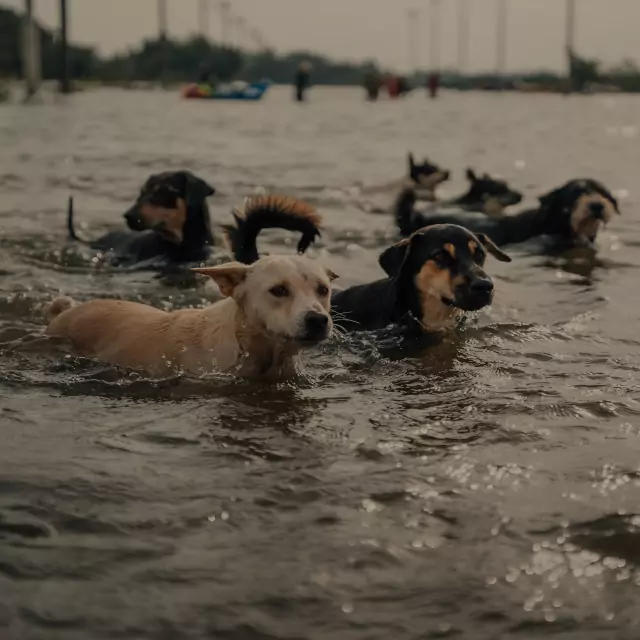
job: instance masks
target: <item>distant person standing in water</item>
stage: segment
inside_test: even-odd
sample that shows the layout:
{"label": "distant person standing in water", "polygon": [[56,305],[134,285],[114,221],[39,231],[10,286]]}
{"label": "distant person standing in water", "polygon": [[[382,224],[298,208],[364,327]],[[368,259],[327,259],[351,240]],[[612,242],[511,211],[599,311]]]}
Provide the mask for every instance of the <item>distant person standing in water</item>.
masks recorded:
{"label": "distant person standing in water", "polygon": [[380,90],[383,84],[383,82],[379,75],[376,71],[370,71],[365,74],[364,81],[364,85],[367,95],[367,99],[370,101],[376,101],[379,96]]}
{"label": "distant person standing in water", "polygon": [[440,82],[440,76],[438,72],[433,72],[429,75],[428,84],[428,89],[430,97],[434,100],[437,96]]}
{"label": "distant person standing in water", "polygon": [[296,92],[295,95],[295,99],[299,102],[305,101],[305,93],[310,85],[310,75],[311,65],[307,62],[302,62],[299,66],[295,76],[294,83]]}

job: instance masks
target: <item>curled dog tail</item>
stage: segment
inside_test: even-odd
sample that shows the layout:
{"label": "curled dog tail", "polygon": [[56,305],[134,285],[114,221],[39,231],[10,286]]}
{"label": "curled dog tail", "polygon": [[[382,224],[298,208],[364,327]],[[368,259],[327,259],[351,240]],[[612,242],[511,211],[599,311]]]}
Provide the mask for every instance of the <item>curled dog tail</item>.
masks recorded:
{"label": "curled dog tail", "polygon": [[44,313],[47,321],[51,321],[62,313],[75,305],[75,301],[71,298],[66,296],[62,296],[55,299],[49,303],[44,308]]}
{"label": "curled dog tail", "polygon": [[405,237],[410,235],[419,228],[423,226],[422,222],[424,217],[419,212],[415,211],[415,204],[417,200],[417,195],[414,187],[404,187],[397,197],[393,207],[394,218],[401,235]]}
{"label": "curled dog tail", "polygon": [[238,210],[233,211],[235,225],[227,225],[223,227],[227,241],[236,260],[245,264],[250,264],[258,260],[257,237],[264,228],[277,228],[300,232],[301,238],[297,246],[298,253],[304,253],[320,234],[321,217],[311,205],[292,197],[277,195],[260,195],[248,199],[242,212]]}

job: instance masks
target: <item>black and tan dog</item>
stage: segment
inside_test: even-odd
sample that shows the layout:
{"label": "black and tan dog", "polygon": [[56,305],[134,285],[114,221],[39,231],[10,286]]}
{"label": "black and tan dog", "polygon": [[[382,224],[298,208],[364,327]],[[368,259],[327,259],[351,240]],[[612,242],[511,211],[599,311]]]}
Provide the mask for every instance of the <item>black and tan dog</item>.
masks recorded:
{"label": "black and tan dog", "polygon": [[501,261],[510,262],[511,258],[501,251],[483,234],[473,234],[460,226],[444,224],[424,228],[385,250],[378,261],[388,277],[371,283],[352,287],[332,295],[332,311],[338,324],[348,331],[381,329],[391,324],[398,324],[417,327],[424,333],[434,333],[454,327],[462,312],[478,310],[492,303],[494,289],[493,282],[483,269],[487,251]]}
{"label": "black and tan dog", "polygon": [[74,227],[72,198],[69,200],[68,221],[68,232],[70,239],[83,242],[94,249],[108,254],[109,263],[115,266],[124,266],[138,268],[161,268],[177,264],[203,261],[208,257],[213,243],[209,213],[206,201],[207,197],[215,193],[215,189],[206,182],[187,170],[154,174],[146,180],[134,204],[124,215],[127,225],[131,231],[112,231],[95,240],[85,241],[78,237]]}
{"label": "black and tan dog", "polygon": [[[379,261],[387,276],[377,281],[332,293],[332,314],[336,323],[347,331],[380,329],[392,324],[402,324],[417,328],[424,333],[434,333],[454,326],[461,312],[481,309],[490,304],[493,298],[493,284],[483,267],[488,252],[504,262],[512,260],[482,234],[475,235],[461,227],[453,225],[438,225],[420,230],[384,251]],[[250,263],[258,259],[256,240],[262,228],[278,227],[302,232],[302,238],[298,246],[298,252],[304,252],[320,233],[318,214],[308,205],[296,199],[271,196],[250,200],[242,217],[236,213],[236,226],[226,229],[234,258],[241,262]]]}
{"label": "black and tan dog", "polygon": [[499,217],[503,215],[506,208],[518,204],[522,201],[522,193],[512,188],[506,181],[495,178],[486,173],[481,176],[477,175],[470,167],[466,172],[466,177],[470,184],[468,190],[460,196],[441,202],[440,205],[458,207],[466,211],[480,212],[490,217]]}
{"label": "black and tan dog", "polygon": [[585,246],[594,248],[598,232],[620,211],[617,200],[601,183],[591,179],[575,179],[540,197],[538,207],[515,214],[493,219],[478,215],[463,214],[427,215],[415,210],[416,194],[410,189],[405,189],[397,199],[395,207],[395,218],[401,234],[406,236],[428,224],[458,224],[476,233],[484,233],[499,246],[520,243],[535,237],[548,236],[556,247]]}
{"label": "black and tan dog", "polygon": [[369,213],[389,213],[393,205],[393,201],[399,190],[407,186],[414,188],[418,194],[419,200],[426,202],[437,202],[436,189],[450,178],[450,171],[442,168],[425,157],[422,162],[417,162],[411,152],[407,154],[407,172],[404,177],[381,185],[365,187],[361,184],[356,187],[357,195],[354,204],[360,209]]}
{"label": "black and tan dog", "polygon": [[446,170],[435,164],[425,157],[422,162],[416,162],[412,153],[408,153],[408,166],[409,170],[408,175],[409,182],[414,185],[417,190],[419,190],[421,199],[429,201],[436,201],[436,190],[439,185],[449,180],[451,174],[449,170]]}

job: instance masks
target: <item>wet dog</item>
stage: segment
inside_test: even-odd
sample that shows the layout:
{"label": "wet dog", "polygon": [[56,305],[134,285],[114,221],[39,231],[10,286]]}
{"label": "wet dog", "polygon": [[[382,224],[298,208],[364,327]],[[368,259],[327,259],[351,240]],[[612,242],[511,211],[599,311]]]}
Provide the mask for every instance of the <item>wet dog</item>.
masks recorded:
{"label": "wet dog", "polygon": [[[522,194],[508,185],[506,181],[495,178],[486,173],[481,176],[477,175],[470,167],[466,172],[466,177],[470,184],[467,192],[455,198],[441,202],[440,205],[458,207],[466,211],[473,211],[482,213],[490,217],[499,217],[503,215],[506,208],[518,204],[522,201]],[[418,191],[418,199],[422,199]]]}
{"label": "wet dog", "polygon": [[427,215],[415,210],[414,205],[418,196],[410,189],[405,189],[396,200],[395,216],[398,227],[402,235],[408,235],[417,229],[430,224],[459,224],[475,233],[485,233],[498,246],[520,243],[538,236],[548,236],[556,246],[585,246],[594,248],[598,232],[619,213],[618,202],[608,189],[599,182],[591,179],[575,179],[540,197],[538,207],[515,214],[494,219],[483,216],[463,214]]}
{"label": "wet dog", "polygon": [[76,304],[69,298],[57,298],[48,307],[49,323],[46,334],[69,340],[76,354],[145,372],[153,376],[163,376],[182,372],[199,375],[217,371],[234,373],[246,377],[287,378],[297,371],[297,355],[303,348],[319,343],[330,336],[333,324],[330,315],[331,280],[337,276],[316,263],[301,256],[268,256],[248,266],[237,262],[193,270],[214,279],[225,299],[203,309],[189,309],[167,312],[139,303],[105,299]]}
{"label": "wet dog", "polygon": [[369,213],[388,213],[391,208],[393,199],[400,189],[406,186],[410,186],[416,190],[421,201],[430,202],[437,202],[436,190],[438,186],[449,180],[450,172],[433,163],[425,157],[422,162],[416,162],[412,153],[407,153],[408,171],[404,178],[374,187],[358,187],[358,195],[367,198],[380,199],[387,202],[380,202],[358,199],[355,204],[361,209]]}
{"label": "wet dog", "polygon": [[[433,333],[452,327],[462,312],[476,310],[490,304],[493,297],[493,284],[483,267],[488,252],[504,262],[512,260],[483,235],[475,235],[459,226],[439,225],[420,230],[386,250],[380,257],[380,264],[388,276],[375,282],[334,292],[331,302],[331,309],[334,321],[347,331],[380,329],[392,324],[401,324],[419,328],[422,333]],[[282,226],[303,232],[303,240],[298,246],[299,251],[304,251],[319,234],[317,214],[309,215],[309,206],[297,200],[286,199],[287,207],[273,203],[273,210],[267,211],[249,207],[247,213],[248,219],[228,236],[233,256],[239,261],[256,259],[258,255],[256,240],[261,229],[270,226]]]}
{"label": "wet dog", "polygon": [[336,323],[347,331],[380,329],[395,324],[418,328],[423,333],[435,333],[454,327],[462,312],[478,310],[492,303],[494,284],[483,268],[487,252],[501,261],[510,262],[511,258],[501,251],[483,234],[473,234],[460,226],[444,224],[420,229],[407,238],[386,249],[379,258],[379,263],[388,277],[371,283],[352,287],[335,293],[332,298],[332,311]]}
{"label": "wet dog", "polygon": [[113,231],[93,241],[84,241],[79,238],[74,227],[73,200],[69,200],[68,223],[68,232],[70,239],[84,242],[93,249],[108,254],[109,263],[114,266],[134,267],[139,269],[150,268],[161,268],[179,263],[201,262],[207,258],[213,245],[209,212],[206,201],[207,197],[215,193],[215,189],[206,182],[188,171],[176,171],[151,175],[145,182],[134,204],[124,215],[127,225],[133,231]]}
{"label": "wet dog", "polygon": [[436,188],[441,184],[449,180],[450,176],[450,171],[443,169],[437,165],[432,163],[429,159],[425,157],[422,163],[416,163],[413,154],[408,154],[409,173],[408,177],[410,182],[419,193],[422,200],[429,201],[436,201]]}

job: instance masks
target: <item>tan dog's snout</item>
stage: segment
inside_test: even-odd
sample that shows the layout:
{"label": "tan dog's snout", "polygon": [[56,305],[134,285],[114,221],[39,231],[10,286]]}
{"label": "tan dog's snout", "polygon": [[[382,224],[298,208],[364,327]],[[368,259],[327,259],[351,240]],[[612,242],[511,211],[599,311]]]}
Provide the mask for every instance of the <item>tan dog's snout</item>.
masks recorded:
{"label": "tan dog's snout", "polygon": [[300,336],[303,341],[314,342],[319,342],[329,337],[332,327],[331,319],[328,313],[311,310],[307,312],[303,315],[301,326],[301,334]]}

